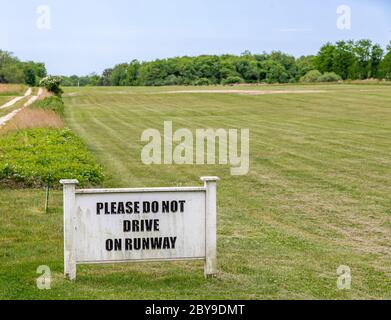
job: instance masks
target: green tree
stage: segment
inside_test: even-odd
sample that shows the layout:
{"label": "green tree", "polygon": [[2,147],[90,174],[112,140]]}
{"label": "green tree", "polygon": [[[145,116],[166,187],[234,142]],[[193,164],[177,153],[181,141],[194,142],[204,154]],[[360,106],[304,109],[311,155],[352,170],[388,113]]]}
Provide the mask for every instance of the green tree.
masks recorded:
{"label": "green tree", "polygon": [[329,43],[325,44],[327,45],[322,46],[317,55],[314,61],[316,69],[320,71],[321,73],[328,72],[332,72],[334,67],[334,55],[336,48],[333,44]]}
{"label": "green tree", "polygon": [[370,66],[371,59],[371,55],[372,41],[367,39],[364,39],[357,41],[354,46],[353,51],[355,54],[357,60],[356,67],[356,71],[359,79],[366,79],[370,77],[371,75],[371,64]]}
{"label": "green tree", "polygon": [[261,62],[261,78],[263,78],[266,83],[284,83],[288,82],[289,78],[289,76],[285,68],[279,63],[275,61],[270,60],[266,60],[266,61]]}
{"label": "green tree", "polygon": [[119,64],[114,67],[110,75],[110,81],[111,85],[116,86],[124,86],[128,84],[127,79],[128,64],[126,63],[121,63],[123,64]]}
{"label": "green tree", "polygon": [[24,82],[29,85],[31,86],[35,86],[36,84],[36,76],[34,70],[31,68],[28,67],[24,69]]}
{"label": "green tree", "polygon": [[0,83],[24,83],[24,77],[23,66],[21,62],[10,52],[0,50]]}
{"label": "green tree", "polygon": [[379,75],[380,70],[380,65],[384,55],[384,51],[381,47],[380,45],[376,44],[374,45],[373,45],[371,49],[370,68],[370,76],[368,77],[378,77]]}
{"label": "green tree", "polygon": [[271,60],[276,62],[283,66],[285,68],[287,75],[288,73],[289,78],[293,78],[296,76],[297,70],[296,61],[294,57],[290,55],[284,53],[280,51],[274,51],[268,56],[268,60]]}
{"label": "green tree", "polygon": [[259,80],[259,75],[260,71],[258,67],[258,64],[253,57],[249,56],[244,56],[236,60],[235,64],[236,70],[240,77],[233,75],[231,75],[227,78],[225,79],[231,78],[231,80],[235,78],[238,79],[242,78],[242,83],[244,78],[245,82],[251,83],[252,82],[258,82]]}
{"label": "green tree", "polygon": [[127,81],[129,85],[134,86],[138,85],[139,83],[138,77],[139,78],[140,63],[138,60],[134,60],[132,61],[131,61],[127,69]]}
{"label": "green tree", "polygon": [[296,80],[298,80],[299,79],[310,71],[315,69],[315,65],[314,60],[315,60],[315,56],[309,55],[311,56],[302,56],[296,60],[296,69],[297,67]]}
{"label": "green tree", "polygon": [[111,75],[113,71],[113,69],[112,68],[108,68],[103,71],[101,81],[101,85],[105,86],[109,86],[113,85],[111,81]]}
{"label": "green tree", "polygon": [[333,68],[332,66],[333,71],[340,76],[345,80],[349,78],[354,78],[354,67],[356,63],[356,58],[353,52],[354,43],[351,41],[346,42],[344,41],[337,42],[333,51]]}
{"label": "green tree", "polygon": [[387,47],[387,52],[380,64],[379,68],[379,72],[378,77],[381,79],[391,80],[391,40],[389,44]]}

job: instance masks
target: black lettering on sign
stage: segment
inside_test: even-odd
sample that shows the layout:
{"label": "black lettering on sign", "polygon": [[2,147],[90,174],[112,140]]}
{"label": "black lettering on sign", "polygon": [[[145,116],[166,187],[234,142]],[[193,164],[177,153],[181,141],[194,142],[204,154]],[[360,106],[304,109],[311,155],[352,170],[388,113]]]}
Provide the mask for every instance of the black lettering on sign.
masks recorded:
{"label": "black lettering on sign", "polygon": [[151,239],[151,249],[156,250],[157,250],[161,249],[162,245],[162,239],[161,237],[159,238],[155,238]]}
{"label": "black lettering on sign", "polygon": [[134,205],[134,212],[135,214],[139,214],[140,213],[140,209],[139,211],[140,207],[139,208],[140,203],[139,202],[135,202]]}
{"label": "black lettering on sign", "polygon": [[153,201],[155,202],[152,202],[152,212],[154,213],[158,213],[159,211],[159,203],[157,201]]}
{"label": "black lettering on sign", "polygon": [[155,219],[154,222],[154,231],[160,231],[160,225],[159,220]]}
{"label": "black lettering on sign", "polygon": [[99,215],[103,214],[108,215],[140,214],[159,213],[160,210],[163,213],[174,213],[179,212],[184,213],[186,200],[180,200],[178,201],[161,201],[163,202],[156,201],[148,202],[150,201],[138,202],[98,202],[96,205],[96,214]]}
{"label": "black lettering on sign", "polygon": [[162,204],[162,213],[169,213],[170,209],[170,202],[168,201],[163,201]]}
{"label": "black lettering on sign", "polygon": [[180,212],[183,213],[184,211],[184,206],[186,201],[182,200],[180,202],[179,200],[180,208]]}
{"label": "black lettering on sign", "polygon": [[132,250],[132,239],[125,239],[125,250],[128,251]]}
{"label": "black lettering on sign", "polygon": [[167,249],[170,248],[170,242],[169,238],[165,237],[167,238],[164,238],[163,243],[163,249]]}
{"label": "black lettering on sign", "polygon": [[97,203],[97,212],[96,210],[98,216],[99,214],[100,216],[101,211],[104,207],[103,203]]}
{"label": "black lettering on sign", "polygon": [[140,225],[139,221],[135,220],[133,220],[132,223],[132,228],[133,232],[139,232],[140,230]]}
{"label": "black lettering on sign", "polygon": [[126,205],[126,212],[127,214],[131,214],[133,213],[132,202],[127,202]]}
{"label": "black lettering on sign", "polygon": [[149,250],[150,246],[150,242],[148,238],[144,238],[143,241],[143,249]]}
{"label": "black lettering on sign", "polygon": [[124,220],[123,223],[123,232],[130,232],[131,230],[131,221],[127,220]]}
{"label": "black lettering on sign", "polygon": [[114,202],[112,202],[111,205],[111,214],[117,214],[117,204]]}
{"label": "black lettering on sign", "polygon": [[141,248],[141,240],[140,238],[136,238],[135,240],[134,238],[134,250],[140,250]]}
{"label": "black lettering on sign", "polygon": [[128,238],[123,240],[121,239],[106,239],[106,251],[120,251],[123,249],[126,251],[131,251],[136,250],[134,251],[147,250],[171,250],[175,249],[176,245],[177,237],[158,237],[154,238],[132,238],[134,239]]}
{"label": "black lettering on sign", "polygon": [[113,240],[111,239],[107,239],[106,242],[106,250],[108,251],[112,251],[113,249]]}
{"label": "black lettering on sign", "polygon": [[123,232],[155,232],[160,231],[160,227],[159,220],[157,219],[150,219],[148,220],[124,220],[123,223]]}
{"label": "black lettering on sign", "polygon": [[122,240],[120,239],[115,239],[114,242],[114,250],[117,251],[121,251],[122,249]]}
{"label": "black lettering on sign", "polygon": [[150,203],[148,202],[143,202],[143,213],[150,213]]}
{"label": "black lettering on sign", "polygon": [[171,245],[171,249],[175,249],[175,245],[176,243],[177,237],[170,237]]}
{"label": "black lettering on sign", "polygon": [[124,203],[123,202],[119,202],[118,205],[118,207],[117,211],[118,209],[118,214],[125,214],[125,213]]}
{"label": "black lettering on sign", "polygon": [[171,212],[176,213],[178,210],[178,202],[176,201],[172,201],[171,204]]}

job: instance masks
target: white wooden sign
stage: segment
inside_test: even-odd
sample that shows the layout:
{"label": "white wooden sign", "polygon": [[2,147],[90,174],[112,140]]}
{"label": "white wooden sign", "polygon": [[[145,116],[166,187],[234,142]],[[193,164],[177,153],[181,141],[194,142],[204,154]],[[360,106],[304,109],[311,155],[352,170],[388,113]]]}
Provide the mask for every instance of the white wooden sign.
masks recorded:
{"label": "white wooden sign", "polygon": [[205,260],[204,276],[216,275],[216,191],[217,177],[203,177],[204,187],[120,189],[76,189],[77,180],[60,180],[64,188],[64,274],[71,280],[76,280],[76,264],[112,263],[146,261]]}

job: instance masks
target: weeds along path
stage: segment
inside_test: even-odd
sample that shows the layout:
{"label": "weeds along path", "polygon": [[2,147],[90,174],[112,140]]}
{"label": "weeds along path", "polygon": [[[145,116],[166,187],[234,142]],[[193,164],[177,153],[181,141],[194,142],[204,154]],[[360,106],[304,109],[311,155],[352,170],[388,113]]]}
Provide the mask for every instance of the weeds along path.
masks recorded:
{"label": "weeds along path", "polygon": [[[37,95],[33,96],[30,97],[26,103],[24,103],[22,107],[12,111],[4,116],[0,118],[0,128],[3,126],[22,110],[27,107],[34,103],[42,94],[43,92],[41,88],[39,88]],[[14,104],[20,100],[24,98],[26,98],[30,96],[32,92],[32,88],[29,88],[23,97],[19,97],[17,98],[22,98],[13,103]],[[7,106],[10,107],[10,106],[11,105]]]}
{"label": "weeds along path", "polygon": [[21,96],[14,98],[8,102],[1,106],[0,105],[0,110],[3,109],[8,108],[12,106],[21,100],[31,95],[32,93],[32,88],[27,88],[29,89],[25,92],[24,96]]}

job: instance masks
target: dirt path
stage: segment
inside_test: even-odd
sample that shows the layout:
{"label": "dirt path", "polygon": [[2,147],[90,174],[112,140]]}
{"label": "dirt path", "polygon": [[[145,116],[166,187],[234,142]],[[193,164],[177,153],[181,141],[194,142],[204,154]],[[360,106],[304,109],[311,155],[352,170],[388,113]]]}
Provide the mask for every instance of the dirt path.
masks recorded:
{"label": "dirt path", "polygon": [[158,92],[161,93],[178,93],[176,94],[183,93],[207,93],[228,94],[239,94],[254,95],[277,94],[298,94],[319,93],[323,93],[327,91],[321,90],[235,90],[231,89],[233,90],[190,90],[174,91]]}
{"label": "dirt path", "polygon": [[[31,98],[20,108],[13,111],[9,113],[5,116],[0,118],[0,128],[6,124],[9,121],[18,113],[25,108],[29,106],[33,103],[38,99],[41,94],[42,96],[43,91],[40,87],[36,96],[29,97]],[[32,90],[33,89],[29,88],[23,97],[18,97],[22,99],[23,98],[30,96],[32,92]],[[17,100],[18,101],[21,99]]]}
{"label": "dirt path", "polygon": [[32,88],[27,88],[29,89],[25,92],[24,96],[20,96],[13,99],[1,106],[0,105],[0,110],[3,109],[13,106],[16,103],[24,98],[25,98],[31,95],[32,91]]}

